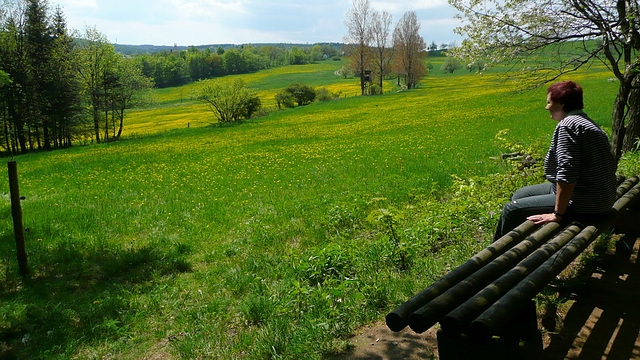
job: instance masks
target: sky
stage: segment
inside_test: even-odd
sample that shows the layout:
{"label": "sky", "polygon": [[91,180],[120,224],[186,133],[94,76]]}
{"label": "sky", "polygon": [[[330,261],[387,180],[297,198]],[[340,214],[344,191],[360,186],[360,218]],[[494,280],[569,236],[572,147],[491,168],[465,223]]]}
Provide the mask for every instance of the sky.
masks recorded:
{"label": "sky", "polygon": [[[49,0],[49,5],[53,8],[60,6],[66,16],[68,28],[78,30],[94,26],[113,43],[137,45],[177,45],[182,46],[219,44],[288,43],[310,44],[322,42],[342,42],[347,30],[345,24],[346,15],[352,7],[352,0]],[[421,23],[421,34],[427,44],[460,43],[462,39],[452,31],[459,23],[454,18],[456,11],[447,4],[447,0],[371,0],[371,7],[379,12],[388,11],[393,17],[392,31],[398,21],[406,11],[415,11]]]}

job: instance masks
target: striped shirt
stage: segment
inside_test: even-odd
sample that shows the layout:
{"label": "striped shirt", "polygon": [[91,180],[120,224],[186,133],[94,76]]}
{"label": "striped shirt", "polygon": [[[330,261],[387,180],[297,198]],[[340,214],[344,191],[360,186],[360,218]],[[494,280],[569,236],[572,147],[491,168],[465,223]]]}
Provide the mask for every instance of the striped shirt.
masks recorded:
{"label": "striped shirt", "polygon": [[614,203],[616,195],[615,163],[606,133],[597,125],[581,109],[569,113],[556,127],[550,147],[545,159],[544,168],[546,178],[553,183],[554,194],[556,190],[556,182],[562,182],[576,184],[569,206],[578,214],[593,214],[608,211]]}

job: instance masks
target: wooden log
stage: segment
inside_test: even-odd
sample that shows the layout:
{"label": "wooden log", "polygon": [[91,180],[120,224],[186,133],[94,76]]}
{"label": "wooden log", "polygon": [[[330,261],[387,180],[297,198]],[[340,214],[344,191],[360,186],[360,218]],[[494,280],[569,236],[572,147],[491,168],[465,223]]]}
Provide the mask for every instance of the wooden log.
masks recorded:
{"label": "wooden log", "polygon": [[560,224],[553,222],[547,224],[518,244],[454,286],[429,302],[414,312],[409,317],[409,325],[416,333],[422,333],[439,321],[448,313],[468,299],[479,290],[483,288],[528,255],[545,242],[559,230]]}
{"label": "wooden log", "polygon": [[584,226],[580,223],[574,222],[568,226],[551,240],[538,249],[512,269],[445,316],[440,322],[441,327],[444,332],[451,335],[458,335],[467,328],[470,323],[479,315],[488,308],[499,298],[537,268],[541,264],[549,258],[579,233]]}
{"label": "wooden log", "polygon": [[[479,339],[487,339],[494,335],[500,334],[511,316],[519,310],[525,303],[539,292],[583,251],[591,244],[603,230],[608,228],[615,222],[615,217],[611,217],[593,225],[587,226],[571,241],[497,301],[470,324],[468,331],[470,335]],[[628,191],[617,200],[613,207],[614,212],[618,213],[640,201],[640,184],[636,184],[633,188]]]}
{"label": "wooden log", "polygon": [[639,176],[632,176],[625,180],[621,183],[620,184],[617,189],[617,194],[616,194],[618,199],[626,193],[636,185],[637,185],[640,180]]}
{"label": "wooden log", "polygon": [[409,316],[415,311],[424,305],[481,268],[511,248],[534,230],[537,226],[532,221],[527,221],[502,237],[461,265],[457,267],[440,279],[413,297],[391,312],[386,317],[386,325],[393,331],[398,332],[405,328],[409,323]]}

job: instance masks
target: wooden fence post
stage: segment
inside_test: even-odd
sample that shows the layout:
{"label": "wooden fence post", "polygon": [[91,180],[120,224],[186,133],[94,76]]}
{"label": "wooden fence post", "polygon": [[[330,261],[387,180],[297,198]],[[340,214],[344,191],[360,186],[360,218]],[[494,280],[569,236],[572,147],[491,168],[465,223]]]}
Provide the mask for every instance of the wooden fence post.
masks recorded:
{"label": "wooden fence post", "polygon": [[24,237],[24,232],[22,220],[22,213],[20,201],[17,167],[17,163],[14,161],[8,161],[9,184],[10,186],[11,210],[12,214],[16,246],[19,274],[22,276],[27,276],[29,272],[27,264],[27,258]]}

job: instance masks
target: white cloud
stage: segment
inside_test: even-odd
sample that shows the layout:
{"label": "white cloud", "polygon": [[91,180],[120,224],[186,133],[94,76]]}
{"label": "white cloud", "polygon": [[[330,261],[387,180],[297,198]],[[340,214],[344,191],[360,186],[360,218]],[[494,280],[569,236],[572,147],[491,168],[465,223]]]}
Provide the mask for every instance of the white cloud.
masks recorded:
{"label": "white cloud", "polygon": [[[111,40],[129,44],[179,45],[197,45],[227,43],[287,42],[304,43],[341,41],[345,33],[344,18],[352,4],[352,0],[248,0],[50,0],[51,5],[62,4],[70,28],[81,29],[86,26],[94,26]],[[451,30],[457,25],[449,23],[455,12],[444,0],[371,0],[373,9],[389,11],[393,15],[394,25],[406,11],[415,11],[422,22],[422,34],[426,41],[450,41],[456,39]]]}
{"label": "white cloud", "polygon": [[188,19],[193,18],[207,17],[210,18],[219,18],[221,14],[233,17],[245,14],[247,14],[245,7],[244,2],[239,0],[233,1],[205,0],[169,0],[165,2],[177,10],[177,16]]}
{"label": "white cloud", "polygon": [[419,10],[432,9],[442,7],[447,7],[448,5],[447,0],[417,0],[399,1],[379,0],[375,0],[371,2],[371,6],[375,9],[379,11],[387,11],[391,13],[399,13],[409,11],[415,11]]}
{"label": "white cloud", "polygon": [[54,2],[60,5],[64,10],[68,10],[89,9],[98,10],[99,6],[96,0],[58,0]]}

